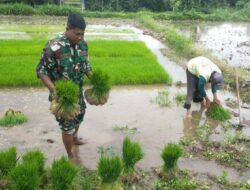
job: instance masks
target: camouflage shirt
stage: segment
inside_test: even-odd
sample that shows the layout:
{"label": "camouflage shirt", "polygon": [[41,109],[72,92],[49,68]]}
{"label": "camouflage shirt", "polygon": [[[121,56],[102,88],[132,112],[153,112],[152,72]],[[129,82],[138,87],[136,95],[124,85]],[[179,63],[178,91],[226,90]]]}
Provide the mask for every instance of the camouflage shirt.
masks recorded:
{"label": "camouflage shirt", "polygon": [[64,34],[60,34],[56,39],[50,40],[44,49],[43,48],[42,56],[39,63],[36,68],[37,74],[46,75],[53,81],[60,79],[68,79],[79,85],[80,88],[82,88],[84,75],[86,72],[91,70],[88,60],[88,47],[86,42],[82,41],[73,47],[71,46],[69,41]]}

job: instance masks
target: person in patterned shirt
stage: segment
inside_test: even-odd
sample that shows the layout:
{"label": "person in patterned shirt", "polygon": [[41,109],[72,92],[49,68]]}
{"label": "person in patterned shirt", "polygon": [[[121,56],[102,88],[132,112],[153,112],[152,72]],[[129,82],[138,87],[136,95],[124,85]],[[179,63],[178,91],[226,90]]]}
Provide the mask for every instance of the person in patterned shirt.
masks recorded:
{"label": "person in patterned shirt", "polygon": [[43,50],[42,55],[40,61],[37,66],[36,71],[37,75],[43,83],[50,91],[49,100],[52,101],[55,90],[54,82],[57,80],[64,79],[70,80],[79,86],[79,98],[78,102],[80,106],[80,114],[73,119],[67,120],[56,116],[56,118],[62,131],[62,139],[69,158],[74,160],[74,156],[72,150],[73,145],[81,145],[87,143],[77,136],[79,127],[83,119],[85,112],[86,105],[84,101],[83,92],[83,82],[85,74],[89,78],[92,76],[91,67],[89,63],[88,48],[87,44],[84,40],[84,36],[86,25],[84,18],[78,14],[70,14],[68,18],[66,31],[63,33],[58,35],[56,38],[49,41]]}

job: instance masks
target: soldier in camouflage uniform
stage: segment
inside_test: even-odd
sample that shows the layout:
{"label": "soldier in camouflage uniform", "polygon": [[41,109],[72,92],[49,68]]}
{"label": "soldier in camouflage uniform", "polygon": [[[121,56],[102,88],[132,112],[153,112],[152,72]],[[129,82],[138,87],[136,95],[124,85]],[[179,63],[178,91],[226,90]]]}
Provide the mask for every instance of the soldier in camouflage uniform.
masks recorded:
{"label": "soldier in camouflage uniform", "polygon": [[79,126],[83,119],[85,112],[86,105],[84,101],[83,94],[83,83],[84,75],[87,75],[89,79],[92,75],[91,68],[89,64],[88,53],[88,47],[84,39],[84,34],[86,26],[85,22],[81,15],[75,14],[71,14],[68,18],[67,27],[65,33],[61,34],[56,38],[52,40],[51,39],[43,50],[41,59],[37,67],[36,71],[38,76],[49,90],[50,92],[49,100],[51,101],[53,98],[54,88],[55,90],[54,83],[55,81],[61,79],[67,79],[72,81],[79,86],[80,93],[79,94],[79,103],[81,112],[78,116],[73,119],[69,120],[65,120],[61,118],[56,117],[57,122],[58,121],[62,131],[62,139],[69,158],[74,158],[72,151],[73,144],[80,145],[86,143],[77,137]]}

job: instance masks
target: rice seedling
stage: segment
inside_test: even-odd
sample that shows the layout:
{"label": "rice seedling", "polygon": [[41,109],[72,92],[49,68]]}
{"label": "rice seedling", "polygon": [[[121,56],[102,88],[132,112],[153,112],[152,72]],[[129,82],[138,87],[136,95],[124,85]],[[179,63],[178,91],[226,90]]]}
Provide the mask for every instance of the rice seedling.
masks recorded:
{"label": "rice seedling", "polygon": [[177,93],[175,97],[175,102],[176,100],[177,105],[184,104],[186,97],[186,95],[181,93]]}
{"label": "rice seedling", "polygon": [[79,87],[71,81],[67,80],[60,80],[55,82],[55,97],[52,101],[50,107],[51,112],[55,115],[55,116],[64,118],[65,119],[71,119],[78,115],[80,112],[80,106],[77,104],[79,96]]}
{"label": "rice seedling", "polygon": [[36,163],[37,169],[39,174],[41,175],[44,171],[45,159],[44,155],[41,151],[37,150],[33,151],[30,151],[25,153],[22,158],[24,164],[25,163],[29,163],[33,162]]}
{"label": "rice seedling", "polygon": [[121,187],[121,185],[119,181],[119,178],[121,174],[122,170],[122,163],[121,159],[117,156],[110,156],[110,157],[103,155],[101,155],[98,165],[98,175],[100,176],[101,180],[100,189],[103,190],[119,190]]}
{"label": "rice seedling", "polygon": [[158,93],[155,99],[156,100],[152,100],[161,107],[170,107],[171,105],[171,101],[169,99],[169,93],[170,95],[169,91],[163,90],[165,91],[158,91]]}
{"label": "rice seedling", "polygon": [[127,137],[126,137],[123,142],[123,146],[122,153],[123,151],[122,157],[123,155],[124,170],[124,174],[127,175],[133,175],[135,170],[135,164],[144,157],[144,154],[140,145],[138,142],[133,142]]}
{"label": "rice seedling", "polygon": [[130,127],[126,125],[127,126],[121,126],[115,125],[113,128],[114,131],[120,131],[126,134],[127,135],[131,134],[135,134],[136,133],[138,129],[135,127],[130,128]]}
{"label": "rice seedling", "polygon": [[24,123],[28,121],[27,115],[26,117],[21,111],[16,111],[12,109],[10,109],[6,111],[4,116],[1,118],[0,119],[0,126],[10,126],[19,125]]}
{"label": "rice seedling", "polygon": [[11,148],[3,150],[0,153],[0,178],[1,178],[8,175],[11,170],[16,166],[17,159],[16,156],[17,156],[16,149],[15,147],[11,147]]}
{"label": "rice seedling", "polygon": [[110,88],[111,90],[111,85],[109,76],[105,73],[104,74],[101,70],[98,70],[94,71],[92,76],[91,77],[90,82],[92,86],[92,88],[85,91],[85,97],[87,101],[91,104],[98,105],[102,105],[107,102],[109,94]]}
{"label": "rice seedling", "polygon": [[182,149],[180,145],[178,144],[170,143],[166,145],[162,151],[161,156],[164,161],[163,172],[170,176],[176,172],[177,166],[177,162],[179,158],[182,154]]}
{"label": "rice seedling", "polygon": [[207,113],[207,116],[211,118],[219,121],[223,121],[227,120],[231,118],[231,115],[229,111],[225,109],[222,105],[212,104],[209,109],[208,109],[206,113]]}
{"label": "rice seedling", "polygon": [[73,180],[77,174],[78,172],[78,168],[75,166],[69,161],[64,157],[60,157],[62,158],[58,160],[56,160],[52,163],[51,174],[52,189],[55,190],[60,190],[64,189],[65,190],[69,190],[72,188],[72,184]]}
{"label": "rice seedling", "polygon": [[26,190],[36,190],[38,187],[40,180],[40,178],[37,167],[37,163],[33,162],[29,163],[27,162],[23,162],[11,170],[10,174],[10,178],[13,184],[13,188],[11,189]]}

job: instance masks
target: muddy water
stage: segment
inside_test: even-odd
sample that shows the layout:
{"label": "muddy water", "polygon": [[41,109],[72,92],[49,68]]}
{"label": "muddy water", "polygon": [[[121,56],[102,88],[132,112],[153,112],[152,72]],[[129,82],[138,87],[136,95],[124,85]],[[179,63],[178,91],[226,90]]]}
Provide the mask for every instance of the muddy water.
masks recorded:
{"label": "muddy water", "polygon": [[[160,157],[161,151],[165,144],[172,142],[178,142],[182,136],[188,136],[193,135],[198,125],[207,122],[205,111],[200,111],[200,106],[195,104],[191,107],[194,109],[192,122],[185,122],[185,111],[181,105],[177,105],[173,99],[176,93],[185,93],[185,88],[161,86],[121,86],[112,89],[108,103],[103,106],[88,106],[84,121],[81,126],[79,131],[79,135],[88,140],[88,144],[80,147],[74,147],[74,152],[78,155],[80,163],[92,169],[95,169],[100,155],[98,151],[101,147],[105,149],[109,148],[117,154],[121,154],[121,149],[123,138],[127,135],[140,142],[145,152],[145,158],[139,162],[139,167],[146,169],[159,166],[163,163]],[[48,111],[49,105],[47,98],[48,93],[46,89],[2,89],[0,92],[0,115],[3,115],[5,110],[11,107],[17,110],[21,110],[27,115],[29,119],[28,123],[18,126],[10,128],[0,128],[0,150],[12,146],[16,146],[19,154],[31,149],[38,148],[44,151],[49,165],[54,160],[66,154],[61,139],[60,131],[56,121]],[[201,170],[216,174],[225,169],[209,162],[214,168],[201,166],[202,164],[195,164],[196,160],[182,159],[180,163],[181,168],[188,168],[195,171]],[[171,107],[167,108],[162,108],[153,102],[157,94],[160,90],[168,90],[171,94],[170,99],[172,103]],[[225,92],[219,95],[223,102],[227,97],[233,98],[232,95]],[[228,169],[234,179],[238,179],[236,171],[231,172],[231,169]],[[249,119],[249,111],[243,116]],[[128,130],[117,130],[119,128]],[[198,163],[204,162],[199,160]]]}
{"label": "muddy water", "polygon": [[194,39],[197,43],[210,50],[218,57],[222,59],[228,61],[226,62],[232,66],[237,66],[250,67],[250,22],[186,22],[188,21],[181,22],[177,22],[173,23],[169,23],[172,24],[180,30],[180,32]]}

